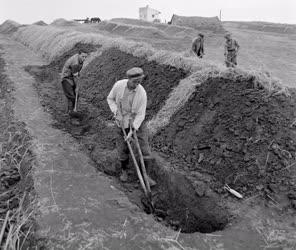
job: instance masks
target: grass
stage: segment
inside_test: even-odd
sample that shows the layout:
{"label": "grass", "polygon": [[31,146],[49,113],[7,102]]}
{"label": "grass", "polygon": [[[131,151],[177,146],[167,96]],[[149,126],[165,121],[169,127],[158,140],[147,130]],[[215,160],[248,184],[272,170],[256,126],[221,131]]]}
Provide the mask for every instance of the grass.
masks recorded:
{"label": "grass", "polygon": [[0,212],[0,217],[6,214],[5,218],[0,223],[0,246],[4,249],[20,249],[27,243],[26,239],[32,236],[34,221],[33,216],[36,206],[34,206],[33,180],[31,174],[31,170],[34,163],[34,156],[31,150],[31,139],[23,123],[19,122],[14,119],[12,107],[13,101],[11,94],[12,87],[5,74],[3,74],[4,68],[4,61],[0,56],[0,79],[1,83],[0,90],[0,99],[1,103],[0,114],[0,201],[1,207]]}
{"label": "grass", "polygon": [[2,24],[0,26],[0,33],[9,34],[13,33],[14,32],[21,26],[20,24],[16,22],[11,20],[8,20],[6,21]]}

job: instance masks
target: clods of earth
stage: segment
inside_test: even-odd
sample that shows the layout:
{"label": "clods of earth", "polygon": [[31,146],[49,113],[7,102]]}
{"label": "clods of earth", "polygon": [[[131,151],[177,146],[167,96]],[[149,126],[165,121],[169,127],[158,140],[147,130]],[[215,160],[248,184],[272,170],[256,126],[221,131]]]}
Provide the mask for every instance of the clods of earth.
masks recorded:
{"label": "clods of earth", "polygon": [[[183,232],[210,232],[223,229],[231,219],[230,213],[220,201],[220,196],[227,197],[227,191],[222,187],[227,184],[247,197],[258,193],[270,196],[279,192],[289,200],[287,206],[292,208],[295,204],[295,185],[293,177],[293,168],[296,156],[296,141],[293,123],[295,115],[295,94],[291,90],[291,97],[273,95],[255,85],[252,77],[235,80],[228,78],[215,78],[209,79],[198,86],[184,107],[179,110],[171,119],[169,125],[161,129],[151,140],[156,160],[150,173],[156,180],[158,184],[152,191],[152,197],[155,208],[155,217],[163,223]],[[181,80],[188,76],[189,72],[166,65],[162,65],[123,52],[115,48],[106,50],[83,69],[79,82],[81,89],[79,105],[79,111],[83,114],[78,125],[74,125],[73,120],[65,114],[66,105],[61,86],[59,74],[66,60],[81,49],[92,51],[98,49],[93,45],[77,44],[75,47],[47,66],[29,66],[25,69],[35,77],[37,90],[44,108],[52,114],[55,119],[55,126],[68,132],[80,142],[83,148],[96,163],[98,169],[114,176],[119,176],[119,167],[116,161],[115,139],[116,135],[106,98],[116,80],[125,78],[125,71],[134,66],[142,67],[146,75],[143,85],[147,92],[148,100],[146,121],[150,119],[160,110],[171,91]],[[130,168],[129,183],[117,185],[124,190],[130,199],[144,209],[141,199],[141,190],[131,163]]]}

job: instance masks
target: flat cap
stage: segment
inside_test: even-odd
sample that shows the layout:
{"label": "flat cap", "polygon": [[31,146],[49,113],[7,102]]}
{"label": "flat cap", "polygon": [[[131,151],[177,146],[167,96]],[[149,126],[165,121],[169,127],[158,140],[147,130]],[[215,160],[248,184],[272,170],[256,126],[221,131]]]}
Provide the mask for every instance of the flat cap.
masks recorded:
{"label": "flat cap", "polygon": [[225,38],[230,37],[231,37],[231,34],[230,33],[226,33],[224,36]]}
{"label": "flat cap", "polygon": [[141,68],[137,67],[134,67],[130,69],[126,72],[127,77],[130,78],[134,78],[143,77],[144,75],[143,70]]}
{"label": "flat cap", "polygon": [[197,34],[202,37],[204,37],[204,34],[202,33]]}

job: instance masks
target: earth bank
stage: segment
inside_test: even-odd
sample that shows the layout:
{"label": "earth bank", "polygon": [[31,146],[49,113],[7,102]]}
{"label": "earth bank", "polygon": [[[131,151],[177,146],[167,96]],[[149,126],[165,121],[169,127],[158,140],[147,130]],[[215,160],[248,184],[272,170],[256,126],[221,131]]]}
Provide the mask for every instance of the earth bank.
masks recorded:
{"label": "earth bank", "polygon": [[[109,174],[117,176],[119,171],[116,161],[115,144],[114,140],[116,135],[113,126],[111,113],[107,105],[106,98],[115,81],[124,78],[126,70],[134,66],[142,67],[147,75],[143,84],[149,97],[147,112],[148,119],[158,112],[173,87],[177,85],[179,81],[187,75],[184,71],[170,66],[160,65],[154,62],[149,62],[142,58],[138,58],[113,48],[105,51],[83,69],[79,83],[81,87],[81,100],[79,107],[82,117],[79,126],[73,127],[72,121],[65,113],[65,105],[62,98],[63,94],[61,88],[59,74],[65,61],[71,53],[79,51],[80,44],[54,62],[47,66],[40,67],[30,66],[25,69],[35,76],[37,81],[36,87],[42,99],[43,105],[52,113],[56,120],[55,126],[66,130],[79,140],[97,163],[99,168]],[[153,200],[155,204],[155,216],[160,220],[176,229],[180,229],[184,232],[210,232],[223,229],[228,222],[229,213],[222,207],[218,205],[216,198],[210,195],[199,197],[191,184],[182,174],[172,172],[155,162],[154,168],[150,173],[159,183],[153,191]],[[145,210],[145,204],[141,203],[142,198],[138,191],[139,187],[137,183],[135,174],[131,165],[130,183],[122,186],[133,201]]]}

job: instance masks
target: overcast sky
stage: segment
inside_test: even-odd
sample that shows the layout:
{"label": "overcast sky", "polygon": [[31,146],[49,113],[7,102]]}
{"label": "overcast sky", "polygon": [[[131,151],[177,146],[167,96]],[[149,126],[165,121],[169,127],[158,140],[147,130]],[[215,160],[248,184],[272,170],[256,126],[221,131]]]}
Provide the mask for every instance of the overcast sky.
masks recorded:
{"label": "overcast sky", "polygon": [[0,0],[0,24],[8,19],[13,20],[22,24],[27,24],[42,20],[49,23],[58,18],[72,19],[98,16],[102,19],[109,19],[117,17],[139,18],[138,9],[147,5],[158,10],[162,13],[160,17],[168,22],[173,14],[188,16],[218,16],[221,8],[222,12],[222,20],[260,21],[264,21],[296,24],[296,0],[202,0],[152,0],[148,1],[142,0]]}

